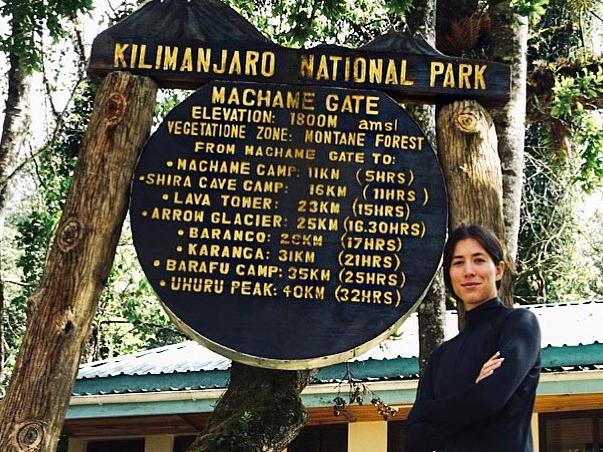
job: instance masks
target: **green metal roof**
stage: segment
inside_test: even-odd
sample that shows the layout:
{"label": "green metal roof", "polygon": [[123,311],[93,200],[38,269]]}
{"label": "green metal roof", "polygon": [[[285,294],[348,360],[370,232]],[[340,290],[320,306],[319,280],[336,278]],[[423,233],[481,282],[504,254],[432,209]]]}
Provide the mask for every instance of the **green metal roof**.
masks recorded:
{"label": "green metal roof", "polygon": [[[182,372],[134,375],[121,375],[99,378],[78,379],[73,390],[74,395],[93,395],[163,391],[177,391],[181,390],[225,388],[228,382],[229,374],[228,370],[202,370]],[[390,359],[370,359],[333,365],[319,370],[313,382],[314,384],[344,381],[350,378],[362,382],[409,379],[418,377],[418,361],[416,357],[409,358],[397,357]],[[603,344],[597,343],[585,345],[552,347],[542,348],[542,365],[544,373],[565,370],[603,369]]]}
{"label": "green metal roof", "polygon": [[[70,405],[67,418],[85,418],[204,412],[213,410],[216,394],[197,390],[222,389],[228,386],[230,361],[191,341],[82,365],[73,391],[74,396],[89,396],[84,403]],[[539,319],[542,330],[542,359],[543,375],[537,394],[603,393],[603,342],[603,330],[600,326],[603,315],[603,301],[554,305],[536,305],[528,307]],[[309,388],[301,395],[305,406],[330,406],[339,391],[345,393],[351,380],[378,389],[377,394],[386,403],[410,403],[414,401],[418,371],[418,328],[414,314],[403,326],[400,337],[387,340],[367,353],[348,362],[329,366],[319,370]],[[456,335],[456,314],[448,312],[446,338]],[[139,401],[131,402],[127,395],[151,395],[162,392],[162,397],[151,402]],[[325,391],[313,390],[311,386],[328,383],[337,383]],[[106,403],[103,395],[118,395],[112,402]]]}

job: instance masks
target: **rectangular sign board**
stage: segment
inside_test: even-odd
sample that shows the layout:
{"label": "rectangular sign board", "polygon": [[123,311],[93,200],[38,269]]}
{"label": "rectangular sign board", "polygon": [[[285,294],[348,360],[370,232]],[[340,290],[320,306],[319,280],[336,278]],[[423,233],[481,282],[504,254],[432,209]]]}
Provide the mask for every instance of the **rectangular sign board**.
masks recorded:
{"label": "rectangular sign board", "polygon": [[111,71],[122,70],[153,78],[160,87],[195,89],[212,80],[245,81],[272,83],[305,84],[316,86],[334,86],[385,91],[397,100],[408,101],[447,102],[457,99],[474,99],[489,105],[502,105],[508,100],[510,87],[510,67],[500,63],[452,57],[437,53],[429,54],[417,54],[355,49],[327,45],[309,49],[292,49],[271,44],[251,47],[232,46],[195,41],[164,42],[141,38],[113,38],[107,34],[100,34],[94,42],[88,73],[98,80]]}

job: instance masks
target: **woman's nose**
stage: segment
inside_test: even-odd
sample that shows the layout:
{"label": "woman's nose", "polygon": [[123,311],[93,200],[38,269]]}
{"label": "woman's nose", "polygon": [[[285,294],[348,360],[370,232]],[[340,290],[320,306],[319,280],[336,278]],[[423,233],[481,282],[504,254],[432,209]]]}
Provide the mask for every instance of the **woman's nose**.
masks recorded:
{"label": "woman's nose", "polygon": [[472,263],[466,263],[464,267],[464,271],[465,275],[473,275],[475,272],[474,265],[473,267]]}

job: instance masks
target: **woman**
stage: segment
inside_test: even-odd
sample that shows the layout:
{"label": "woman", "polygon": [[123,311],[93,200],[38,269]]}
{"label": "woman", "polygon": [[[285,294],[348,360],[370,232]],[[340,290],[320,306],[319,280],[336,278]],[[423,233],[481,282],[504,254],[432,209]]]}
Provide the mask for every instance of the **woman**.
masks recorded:
{"label": "woman", "polygon": [[406,452],[532,452],[530,422],[540,370],[540,330],[536,317],[529,310],[506,308],[497,297],[497,290],[505,269],[502,246],[494,234],[481,226],[472,225],[458,228],[452,232],[445,247],[443,264],[445,284],[454,297],[462,302],[466,311],[466,324],[462,332],[433,351],[430,356],[427,368],[420,382],[416,400],[406,426]]}

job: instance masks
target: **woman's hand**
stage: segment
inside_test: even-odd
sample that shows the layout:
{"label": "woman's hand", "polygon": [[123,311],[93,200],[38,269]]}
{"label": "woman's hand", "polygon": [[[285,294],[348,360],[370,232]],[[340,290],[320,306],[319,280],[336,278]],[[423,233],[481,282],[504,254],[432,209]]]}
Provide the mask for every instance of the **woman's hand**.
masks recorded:
{"label": "woman's hand", "polygon": [[493,374],[496,369],[499,368],[504,360],[504,358],[500,358],[500,352],[496,352],[489,360],[485,362],[475,382],[476,383],[488,377]]}

